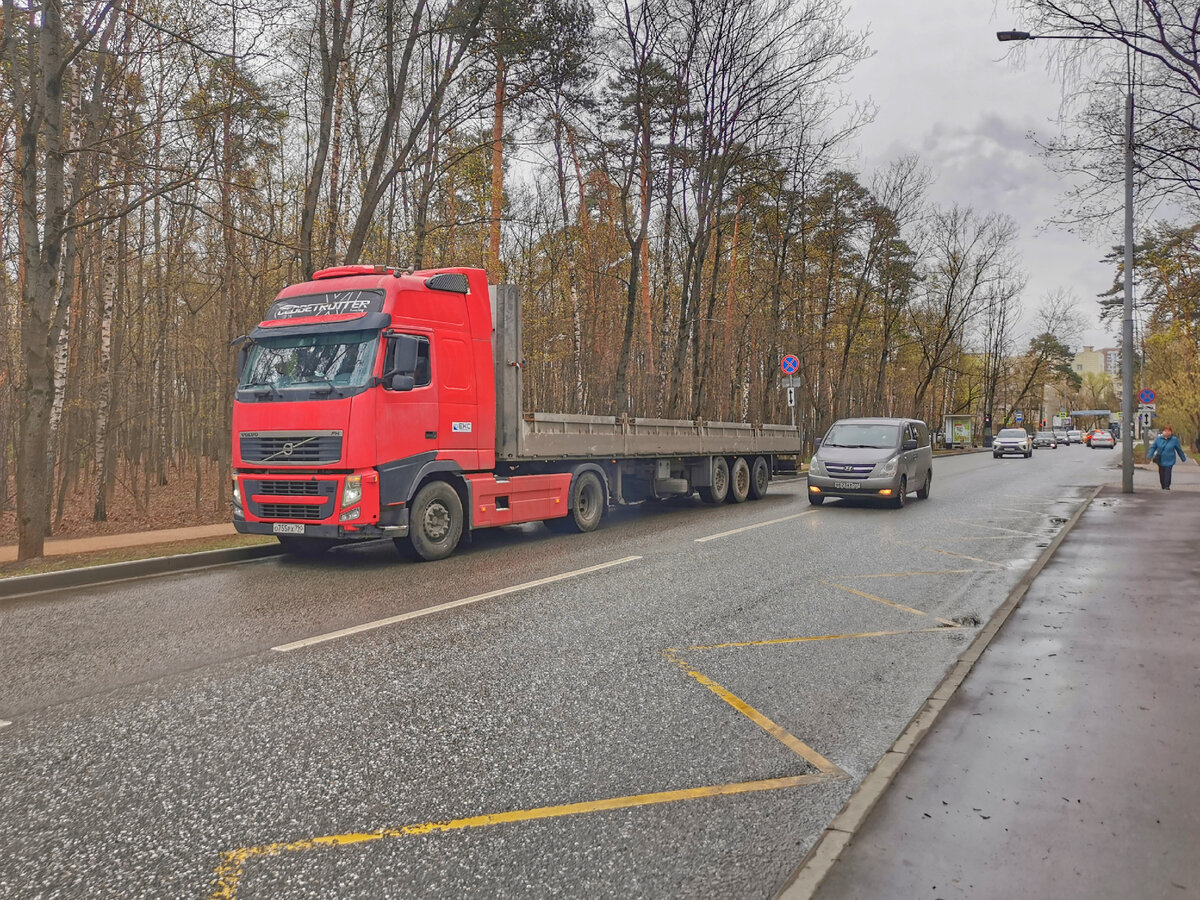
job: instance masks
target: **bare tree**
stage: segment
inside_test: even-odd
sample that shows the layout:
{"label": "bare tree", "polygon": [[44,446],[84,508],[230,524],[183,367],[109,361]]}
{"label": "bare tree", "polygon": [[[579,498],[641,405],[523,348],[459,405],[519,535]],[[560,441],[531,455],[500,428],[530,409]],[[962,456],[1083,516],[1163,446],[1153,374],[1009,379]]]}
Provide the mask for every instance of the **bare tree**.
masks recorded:
{"label": "bare tree", "polygon": [[995,293],[994,288],[1009,276],[1013,267],[1012,247],[1017,235],[1017,226],[1010,218],[995,213],[981,217],[969,208],[955,206],[934,214],[929,224],[930,245],[922,296],[913,306],[911,320],[921,357],[922,368],[914,399],[914,409],[921,409],[930,386],[964,344],[970,328]]}
{"label": "bare tree", "polygon": [[1074,128],[1044,145],[1057,165],[1085,176],[1088,184],[1075,199],[1083,204],[1068,211],[1068,217],[1082,218],[1108,188],[1121,182],[1125,132],[1123,99],[1126,91],[1133,87],[1137,109],[1135,143],[1136,164],[1146,195],[1183,195],[1194,202],[1200,197],[1200,143],[1195,138],[1200,125],[1200,24],[1195,3],[1178,0],[1137,0],[1125,4],[1102,0],[1014,0],[1011,4],[1025,29],[1042,36],[1089,39],[1046,41],[1062,75]]}

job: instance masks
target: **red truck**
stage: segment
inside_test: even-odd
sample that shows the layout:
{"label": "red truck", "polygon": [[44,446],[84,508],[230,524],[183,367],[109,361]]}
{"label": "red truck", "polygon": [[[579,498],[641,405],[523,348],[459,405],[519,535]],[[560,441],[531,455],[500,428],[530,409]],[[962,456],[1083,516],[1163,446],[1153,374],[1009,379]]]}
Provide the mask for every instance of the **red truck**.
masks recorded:
{"label": "red truck", "polygon": [[801,446],[796,428],[781,426],[521,412],[522,366],[519,295],[513,286],[489,285],[482,269],[454,268],[408,272],[380,266],[351,265],[317,271],[311,280],[284,288],[262,322],[241,340],[233,418],[233,518],[238,532],[275,535],[288,552],[317,552],[350,541],[393,537],[399,549],[426,561],[447,557],[473,529],[540,520],[553,530],[588,532],[597,528],[608,506],[698,493],[711,504],[761,498],[768,489],[777,455],[797,455]]}

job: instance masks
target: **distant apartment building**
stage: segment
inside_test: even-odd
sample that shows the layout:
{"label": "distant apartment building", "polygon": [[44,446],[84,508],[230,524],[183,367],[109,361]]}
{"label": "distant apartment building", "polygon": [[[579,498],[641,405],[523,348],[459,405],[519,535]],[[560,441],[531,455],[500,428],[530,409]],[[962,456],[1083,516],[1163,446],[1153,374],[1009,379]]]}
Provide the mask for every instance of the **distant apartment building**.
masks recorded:
{"label": "distant apartment building", "polygon": [[[1074,372],[1081,377],[1090,374],[1102,374],[1107,376],[1118,399],[1121,394],[1120,363],[1120,348],[1103,348],[1097,349],[1086,345],[1074,357],[1071,365]],[[1053,383],[1043,386],[1043,409],[1047,410],[1047,416],[1054,414],[1058,411],[1067,411],[1069,402],[1061,384]]]}
{"label": "distant apartment building", "polygon": [[1103,373],[1114,379],[1118,379],[1120,375],[1120,350],[1116,348],[1109,348],[1095,349],[1089,346],[1084,346],[1080,352],[1075,355],[1072,365],[1073,370],[1080,375],[1091,373]]}

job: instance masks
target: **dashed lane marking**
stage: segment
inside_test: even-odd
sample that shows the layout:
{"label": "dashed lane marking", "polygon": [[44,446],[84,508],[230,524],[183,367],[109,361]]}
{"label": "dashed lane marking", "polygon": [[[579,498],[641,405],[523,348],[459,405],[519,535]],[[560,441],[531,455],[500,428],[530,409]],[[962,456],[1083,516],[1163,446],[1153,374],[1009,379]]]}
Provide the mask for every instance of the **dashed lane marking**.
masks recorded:
{"label": "dashed lane marking", "polygon": [[944,625],[954,627],[957,623],[938,617],[926,612],[901,604],[843,585],[823,580],[823,583],[859,596],[891,607],[902,611],[925,617],[931,618]]}
{"label": "dashed lane marking", "polygon": [[13,722],[5,720],[0,720],[0,729],[10,726]]}
{"label": "dashed lane marking", "polygon": [[289,652],[325,642],[377,629],[490,599],[573,578],[642,559],[642,556],[630,556],[608,562],[504,588],[395,616],[382,619],[273,647],[272,651]]}
{"label": "dashed lane marking", "polygon": [[813,514],[817,510],[807,510],[807,511],[731,530],[695,539],[694,542],[706,542],[738,534],[752,530],[796,519],[800,517]]}

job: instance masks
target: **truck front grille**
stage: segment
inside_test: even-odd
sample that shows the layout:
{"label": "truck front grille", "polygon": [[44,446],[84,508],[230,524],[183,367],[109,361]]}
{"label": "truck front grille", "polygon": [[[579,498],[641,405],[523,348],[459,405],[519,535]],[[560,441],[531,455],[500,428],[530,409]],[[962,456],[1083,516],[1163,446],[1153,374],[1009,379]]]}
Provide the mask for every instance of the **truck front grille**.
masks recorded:
{"label": "truck front grille", "polygon": [[[314,479],[301,481],[275,480],[256,482],[258,491],[278,496],[319,496],[321,483]],[[329,481],[329,485],[336,485],[336,482]]]}
{"label": "truck front grille", "polygon": [[342,431],[279,432],[244,432],[239,435],[241,457],[244,463],[289,466],[307,466],[339,462],[342,455]]}
{"label": "truck front grille", "polygon": [[266,503],[257,505],[259,509],[256,513],[260,518],[269,519],[296,519],[321,520],[323,516],[320,506],[312,505]]}
{"label": "truck front grille", "polygon": [[[247,502],[247,509],[250,514],[260,519],[294,519],[321,520],[329,518],[333,514],[340,487],[339,480],[330,478],[288,479],[246,478],[243,482],[243,489]],[[320,502],[288,502],[288,497],[319,498]]]}

